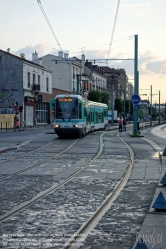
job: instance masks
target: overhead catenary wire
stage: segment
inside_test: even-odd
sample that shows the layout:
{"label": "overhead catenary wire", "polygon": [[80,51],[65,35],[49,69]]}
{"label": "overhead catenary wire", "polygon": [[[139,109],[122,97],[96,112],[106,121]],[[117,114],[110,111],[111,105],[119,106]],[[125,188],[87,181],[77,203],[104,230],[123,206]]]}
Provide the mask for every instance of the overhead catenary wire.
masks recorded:
{"label": "overhead catenary wire", "polygon": [[[119,7],[120,3],[120,0],[118,0],[118,5],[117,6],[115,18],[114,22],[113,29],[111,37],[111,41],[110,42],[108,54],[107,58],[109,58],[110,52],[111,52],[111,48],[113,40],[115,30],[116,22],[118,14]],[[107,63],[108,65],[108,60]]]}
{"label": "overhead catenary wire", "polygon": [[59,47],[60,51],[62,51],[62,48],[58,40],[52,27],[45,12],[43,8],[40,0],[37,0],[37,1],[42,12],[49,27],[54,37],[54,38],[56,41]]}

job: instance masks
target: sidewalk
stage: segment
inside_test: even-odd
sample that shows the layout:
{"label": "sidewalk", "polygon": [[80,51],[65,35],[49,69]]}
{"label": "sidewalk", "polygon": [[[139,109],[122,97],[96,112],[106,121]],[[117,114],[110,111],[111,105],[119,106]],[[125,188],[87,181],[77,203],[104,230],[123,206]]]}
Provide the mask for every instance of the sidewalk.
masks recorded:
{"label": "sidewalk", "polygon": [[[30,131],[39,129],[43,129],[52,128],[52,125],[51,124],[47,124],[45,125],[31,126],[24,127],[20,127],[20,130],[23,131]],[[5,130],[7,129],[0,130],[0,135],[1,133],[1,132],[14,132],[14,129],[10,129],[12,128],[8,129],[7,130],[7,131]]]}

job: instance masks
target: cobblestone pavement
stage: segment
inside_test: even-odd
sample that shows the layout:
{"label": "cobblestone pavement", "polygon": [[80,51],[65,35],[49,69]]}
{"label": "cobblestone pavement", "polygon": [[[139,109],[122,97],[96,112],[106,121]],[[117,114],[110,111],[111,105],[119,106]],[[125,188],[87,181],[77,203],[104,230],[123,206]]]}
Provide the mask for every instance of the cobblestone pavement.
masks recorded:
{"label": "cobblestone pavement", "polygon": [[[1,248],[9,248],[13,242],[16,248],[63,248],[64,244],[81,226],[95,211],[106,197],[112,190],[123,174],[129,163],[129,153],[127,149],[115,135],[117,133],[112,131],[108,133],[104,138],[104,150],[102,155],[83,172],[70,182],[24,209],[19,213],[14,215],[0,224],[0,233],[2,237]],[[159,159],[155,157],[155,151],[144,141],[137,138],[130,138],[127,133],[120,134],[126,142],[131,146],[135,153],[135,163],[133,171],[127,184],[110,209],[102,218],[97,225],[88,236],[81,248],[101,248],[105,249],[110,248],[117,249],[132,248],[150,206],[156,188],[160,170],[160,163]],[[98,150],[97,141],[101,132],[87,136],[74,148],[60,158],[62,166],[68,160],[71,165],[62,172],[53,172],[53,164],[46,164],[50,175],[46,176],[44,169],[37,173],[37,171],[30,171],[20,176],[14,180],[14,189],[20,188],[21,184],[21,177],[25,182],[25,186],[29,186],[33,183],[37,191],[47,187],[55,181],[56,182],[66,177],[86,163]],[[18,197],[18,202],[24,195],[24,190]],[[8,202],[16,200],[11,196]],[[14,236],[7,236],[9,234],[14,234]],[[29,183],[27,179],[32,179]]]}

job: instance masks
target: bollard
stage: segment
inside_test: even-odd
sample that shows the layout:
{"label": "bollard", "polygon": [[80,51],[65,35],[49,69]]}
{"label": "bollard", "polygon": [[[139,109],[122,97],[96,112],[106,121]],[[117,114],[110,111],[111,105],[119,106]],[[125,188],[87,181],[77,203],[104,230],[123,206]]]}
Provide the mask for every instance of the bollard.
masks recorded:
{"label": "bollard", "polygon": [[1,133],[2,131],[2,121],[1,123]]}
{"label": "bollard", "polygon": [[148,249],[148,248],[144,242],[142,238],[141,237],[140,242],[139,240],[135,248],[136,249]]}
{"label": "bollard", "polygon": [[7,130],[7,121],[6,123],[6,132]]}
{"label": "bollard", "polygon": [[161,184],[166,185],[166,172],[165,174],[160,182]]}
{"label": "bollard", "polygon": [[166,148],[165,148],[162,155],[165,156],[166,156]]}
{"label": "bollard", "polygon": [[166,211],[166,200],[162,192],[160,190],[160,192],[157,198],[156,199],[156,200],[153,205],[152,208],[156,209],[156,211]]}

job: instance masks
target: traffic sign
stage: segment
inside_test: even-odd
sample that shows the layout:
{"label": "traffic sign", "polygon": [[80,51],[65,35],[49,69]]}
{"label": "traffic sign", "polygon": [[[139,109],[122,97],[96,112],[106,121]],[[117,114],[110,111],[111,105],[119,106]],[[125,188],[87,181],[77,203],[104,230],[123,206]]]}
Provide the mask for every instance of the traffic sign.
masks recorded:
{"label": "traffic sign", "polygon": [[138,104],[134,104],[134,110],[136,110],[140,109],[140,105]]}
{"label": "traffic sign", "polygon": [[136,94],[132,95],[132,102],[134,105],[139,103],[140,101],[140,96]]}
{"label": "traffic sign", "polygon": [[18,106],[14,106],[14,110],[18,110],[20,108]]}

